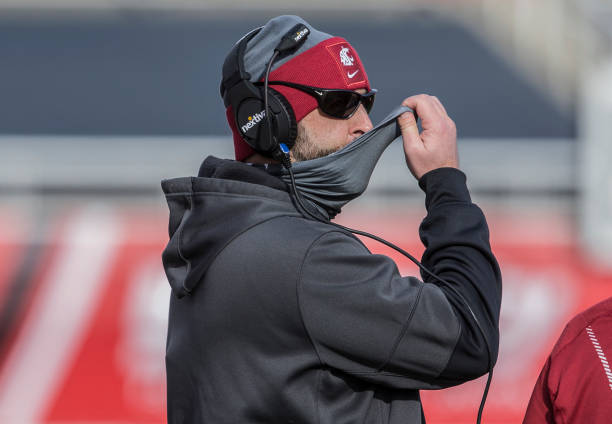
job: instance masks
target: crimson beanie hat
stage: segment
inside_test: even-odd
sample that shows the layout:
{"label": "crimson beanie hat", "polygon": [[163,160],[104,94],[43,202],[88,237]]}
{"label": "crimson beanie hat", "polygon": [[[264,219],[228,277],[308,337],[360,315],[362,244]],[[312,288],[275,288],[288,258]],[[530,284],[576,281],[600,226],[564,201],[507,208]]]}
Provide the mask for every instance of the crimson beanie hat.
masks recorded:
{"label": "crimson beanie hat", "polygon": [[[265,68],[281,38],[299,22],[309,27],[310,33],[305,43],[294,53],[275,62],[270,74],[270,80],[284,81],[321,88],[354,90],[362,88],[370,91],[370,85],[362,63],[354,48],[343,38],[335,37],[317,30],[301,18],[296,16],[279,16],[269,21],[247,44],[244,56],[244,68],[251,76],[251,82],[263,81],[265,74]],[[293,108],[297,122],[319,106],[315,98],[299,90],[284,86],[272,85],[272,88],[282,94]],[[230,105],[226,110],[226,116],[233,134],[236,160],[242,161],[255,152],[243,139],[236,125],[232,109]]]}

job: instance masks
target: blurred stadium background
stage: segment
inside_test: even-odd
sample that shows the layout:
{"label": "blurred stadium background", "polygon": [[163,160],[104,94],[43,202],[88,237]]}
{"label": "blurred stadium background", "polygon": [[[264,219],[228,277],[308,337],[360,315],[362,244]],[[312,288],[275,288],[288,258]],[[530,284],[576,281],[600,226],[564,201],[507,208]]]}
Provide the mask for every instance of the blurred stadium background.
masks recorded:
{"label": "blurred stadium background", "polygon": [[[569,317],[612,294],[612,4],[606,0],[420,0],[286,1],[159,0],[0,0],[0,422],[9,424],[68,423],[165,423],[164,349],[169,291],[159,257],[167,239],[167,211],[159,183],[164,178],[195,174],[206,155],[234,156],[218,89],[221,62],[235,41],[245,32],[280,14],[299,14],[324,31],[346,37],[356,47],[379,94],[372,116],[375,123],[406,96],[422,92],[438,95],[458,125],[461,163],[474,197],[488,216],[493,246],[502,267],[504,279],[501,349],[485,414],[486,423],[519,423],[541,366]],[[382,157],[366,194],[345,208],[338,221],[377,233],[420,255],[422,250],[416,230],[424,214],[423,195],[405,167],[398,141]],[[484,379],[455,388],[422,394],[428,423],[474,423]],[[395,256],[404,274],[416,274],[415,267],[369,241],[372,250]]]}

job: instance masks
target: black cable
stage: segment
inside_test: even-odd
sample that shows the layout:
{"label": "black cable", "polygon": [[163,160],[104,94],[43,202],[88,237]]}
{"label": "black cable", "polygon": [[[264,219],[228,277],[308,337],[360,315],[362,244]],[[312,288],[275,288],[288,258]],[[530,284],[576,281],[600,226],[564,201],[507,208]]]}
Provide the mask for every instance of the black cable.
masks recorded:
{"label": "black cable", "polygon": [[[487,380],[483,394],[483,395],[479,409],[477,419],[477,424],[481,424],[482,415],[487,397],[489,390],[492,378],[493,368],[490,362],[489,367],[489,371]],[[487,346],[488,348],[488,344],[487,342]]]}
{"label": "black cable", "polygon": [[492,377],[493,368],[492,363],[492,353],[485,333],[480,323],[469,305],[461,293],[460,293],[448,282],[432,272],[413,256],[405,250],[382,238],[364,231],[354,229],[329,221],[323,219],[310,212],[304,205],[297,189],[290,159],[286,153],[285,158],[282,162],[289,173],[291,181],[291,187],[295,198],[300,209],[315,220],[329,224],[349,232],[373,239],[397,251],[409,259],[427,274],[442,283],[458,297],[466,308],[468,309],[474,320],[485,341],[487,348],[489,367],[487,380],[479,408],[477,419],[477,424],[481,424],[482,415],[486,401]]}
{"label": "black cable", "polygon": [[271,120],[269,112],[268,97],[268,89],[269,75],[273,64],[276,58],[280,52],[277,50],[275,50],[270,60],[266,69],[264,83],[264,106],[265,114],[267,125],[267,129],[268,137],[271,143],[273,142],[273,138],[271,124]]}

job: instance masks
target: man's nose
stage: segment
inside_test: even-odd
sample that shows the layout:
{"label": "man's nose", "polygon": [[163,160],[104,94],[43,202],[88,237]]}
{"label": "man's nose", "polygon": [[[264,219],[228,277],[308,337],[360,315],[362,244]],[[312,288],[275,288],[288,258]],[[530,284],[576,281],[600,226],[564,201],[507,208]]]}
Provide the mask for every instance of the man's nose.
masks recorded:
{"label": "man's nose", "polygon": [[355,113],[350,119],[350,131],[351,135],[355,136],[359,136],[364,133],[370,131],[373,127],[372,123],[368,114],[362,103],[359,107]]}

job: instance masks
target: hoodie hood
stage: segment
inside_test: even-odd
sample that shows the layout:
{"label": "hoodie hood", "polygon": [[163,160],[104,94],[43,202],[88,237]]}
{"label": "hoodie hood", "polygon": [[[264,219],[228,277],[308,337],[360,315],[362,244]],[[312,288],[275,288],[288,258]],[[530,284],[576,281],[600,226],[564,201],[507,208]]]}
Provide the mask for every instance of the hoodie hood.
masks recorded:
{"label": "hoodie hood", "polygon": [[181,297],[192,292],[201,280],[219,252],[236,237],[253,226],[280,216],[301,216],[294,207],[286,185],[282,180],[257,167],[235,161],[208,157],[201,166],[198,177],[187,177],[165,180],[161,183],[169,208],[169,241],[161,256],[166,274],[175,295]]}

